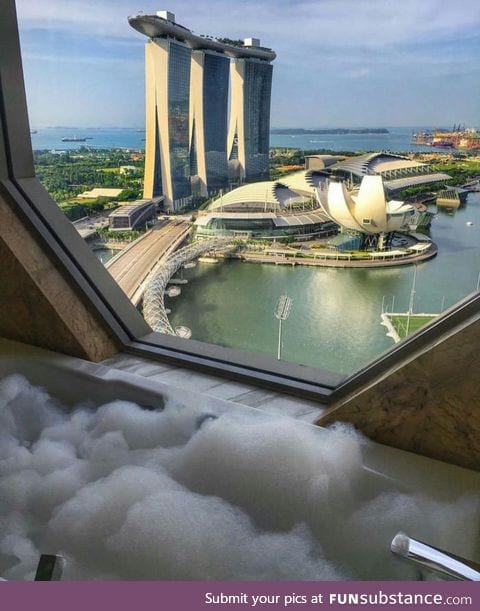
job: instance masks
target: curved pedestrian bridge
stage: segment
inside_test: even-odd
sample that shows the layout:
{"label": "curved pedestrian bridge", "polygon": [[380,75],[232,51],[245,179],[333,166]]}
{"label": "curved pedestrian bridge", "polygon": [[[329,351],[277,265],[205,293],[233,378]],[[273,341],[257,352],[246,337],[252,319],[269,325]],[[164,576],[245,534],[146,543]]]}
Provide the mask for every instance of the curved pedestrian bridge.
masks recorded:
{"label": "curved pedestrian bridge", "polygon": [[185,246],[162,260],[158,265],[151,280],[146,287],[143,304],[143,314],[146,321],[151,327],[153,331],[171,335],[177,334],[169,322],[164,302],[164,296],[166,288],[173,275],[187,263],[209,252],[223,252],[235,248],[231,238],[216,238],[201,241]]}

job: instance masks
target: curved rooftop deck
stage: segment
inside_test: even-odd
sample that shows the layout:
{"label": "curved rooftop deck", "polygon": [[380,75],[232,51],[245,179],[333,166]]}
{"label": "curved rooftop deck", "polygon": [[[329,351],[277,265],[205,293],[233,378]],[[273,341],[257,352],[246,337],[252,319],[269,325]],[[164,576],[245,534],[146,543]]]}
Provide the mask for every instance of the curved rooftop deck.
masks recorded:
{"label": "curved rooftop deck", "polygon": [[157,15],[146,15],[140,14],[128,17],[129,24],[139,32],[151,38],[164,37],[172,37],[186,44],[194,50],[210,50],[218,52],[234,58],[251,58],[258,59],[270,62],[274,60],[276,55],[273,50],[262,47],[239,46],[222,42],[212,38],[197,35],[185,27],[173,22],[167,20]]}

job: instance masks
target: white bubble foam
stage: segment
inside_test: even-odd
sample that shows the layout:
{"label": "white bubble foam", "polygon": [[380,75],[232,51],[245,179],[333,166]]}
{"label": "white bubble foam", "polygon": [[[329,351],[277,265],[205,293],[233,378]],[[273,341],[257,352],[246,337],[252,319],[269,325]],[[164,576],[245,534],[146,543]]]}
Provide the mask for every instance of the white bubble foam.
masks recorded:
{"label": "white bubble foam", "polygon": [[467,544],[469,531],[461,526],[474,519],[479,507],[478,496],[443,503],[420,494],[381,492],[372,485],[372,478],[362,467],[362,444],[369,443],[346,425],[322,431],[290,419],[247,410],[216,414],[214,405],[179,406],[169,402],[164,411],[147,411],[125,401],[114,401],[94,411],[81,406],[68,415],[44,391],[34,388],[20,376],[12,376],[0,382],[0,576],[11,579],[32,579],[40,553],[60,553],[67,558],[65,577],[69,579],[413,579],[415,570],[391,558],[389,543],[399,529],[449,548],[455,536]]}

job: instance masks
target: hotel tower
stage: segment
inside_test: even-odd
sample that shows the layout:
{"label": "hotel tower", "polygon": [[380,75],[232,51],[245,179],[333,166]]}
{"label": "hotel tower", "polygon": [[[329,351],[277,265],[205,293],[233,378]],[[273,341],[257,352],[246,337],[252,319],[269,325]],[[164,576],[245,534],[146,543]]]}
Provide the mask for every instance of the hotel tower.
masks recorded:
{"label": "hotel tower", "polygon": [[150,38],[145,47],[146,91],[146,152],[144,186],[144,197],[149,198],[163,196],[165,209],[171,211],[181,210],[204,198],[229,189],[229,184],[268,178],[270,111],[273,51],[260,46],[260,41],[253,38],[237,41],[199,36],[175,22],[175,15],[166,11],[161,11],[154,15],[141,15],[129,17],[130,26]]}

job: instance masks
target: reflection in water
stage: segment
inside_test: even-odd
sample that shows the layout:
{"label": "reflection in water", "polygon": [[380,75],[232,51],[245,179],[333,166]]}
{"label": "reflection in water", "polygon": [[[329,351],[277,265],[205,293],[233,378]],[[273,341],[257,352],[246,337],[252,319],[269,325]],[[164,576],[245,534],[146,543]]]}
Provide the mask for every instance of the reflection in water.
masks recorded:
{"label": "reflection in water", "polygon": [[[167,300],[167,305],[172,311],[170,317],[173,325],[185,325],[192,329],[191,338],[275,356],[277,352],[277,326],[273,311],[280,294],[287,293],[295,299],[292,311],[283,328],[283,359],[343,373],[354,372],[393,345],[381,323],[382,300],[391,304],[395,297],[395,311],[408,311],[413,274],[413,266],[379,269],[338,269],[279,266],[229,262],[222,265],[199,264],[195,269],[185,270],[185,276],[189,281],[178,298]],[[436,258],[418,265],[415,297],[413,311],[437,313],[475,290],[480,269],[480,193],[471,193],[466,206],[460,207],[453,216],[440,213],[432,222],[431,237],[440,247]]]}

